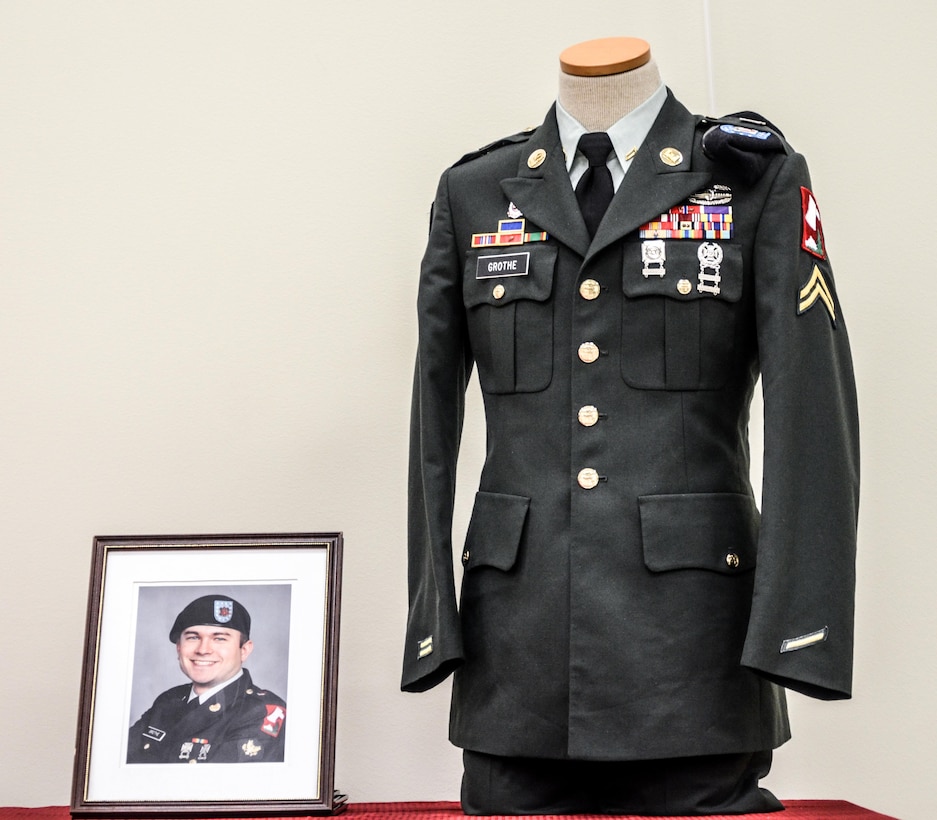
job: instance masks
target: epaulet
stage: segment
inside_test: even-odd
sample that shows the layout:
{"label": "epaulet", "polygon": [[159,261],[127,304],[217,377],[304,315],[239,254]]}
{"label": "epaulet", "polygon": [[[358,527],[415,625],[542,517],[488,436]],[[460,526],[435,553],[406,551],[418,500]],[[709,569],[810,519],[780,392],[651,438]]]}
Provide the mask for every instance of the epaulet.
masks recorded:
{"label": "epaulet", "polygon": [[490,143],[476,150],[466,154],[451,166],[456,167],[492,152],[503,147],[528,141],[535,128],[529,128],[517,133],[500,139]]}
{"label": "epaulet", "polygon": [[754,183],[763,175],[775,155],[793,153],[779,128],[758,114],[747,110],[718,118],[702,117],[698,126],[707,128],[702,138],[703,152],[712,159],[735,168],[749,183]]}

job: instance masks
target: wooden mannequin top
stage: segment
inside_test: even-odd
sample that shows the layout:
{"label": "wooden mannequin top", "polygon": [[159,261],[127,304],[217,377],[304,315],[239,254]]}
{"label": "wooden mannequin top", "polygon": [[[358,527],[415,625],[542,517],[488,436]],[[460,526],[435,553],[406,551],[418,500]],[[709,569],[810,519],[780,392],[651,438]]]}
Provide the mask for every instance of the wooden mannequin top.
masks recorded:
{"label": "wooden mannequin top", "polygon": [[587,41],[568,47],[560,54],[560,72],[558,100],[565,110],[591,131],[605,131],[614,123],[646,101],[661,86],[661,78],[655,62],[651,59],[650,46],[646,41],[637,38],[617,37]]}
{"label": "wooden mannequin top", "polygon": [[651,60],[649,44],[640,38],[614,37],[586,41],[566,48],[560,55],[561,68],[564,73],[576,76],[604,76],[629,71],[645,64]]}

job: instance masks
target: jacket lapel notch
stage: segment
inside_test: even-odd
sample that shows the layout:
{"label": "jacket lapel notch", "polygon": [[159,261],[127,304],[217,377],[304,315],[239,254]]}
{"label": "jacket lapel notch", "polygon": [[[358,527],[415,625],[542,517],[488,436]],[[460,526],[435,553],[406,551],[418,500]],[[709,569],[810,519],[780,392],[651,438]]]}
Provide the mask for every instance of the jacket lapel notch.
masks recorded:
{"label": "jacket lapel notch", "polygon": [[[584,257],[589,245],[589,238],[566,169],[565,161],[556,123],[555,108],[551,108],[542,126],[535,131],[519,159],[517,177],[501,180],[501,187],[507,197],[523,214],[526,219]],[[541,161],[537,161],[537,151],[546,152]]]}

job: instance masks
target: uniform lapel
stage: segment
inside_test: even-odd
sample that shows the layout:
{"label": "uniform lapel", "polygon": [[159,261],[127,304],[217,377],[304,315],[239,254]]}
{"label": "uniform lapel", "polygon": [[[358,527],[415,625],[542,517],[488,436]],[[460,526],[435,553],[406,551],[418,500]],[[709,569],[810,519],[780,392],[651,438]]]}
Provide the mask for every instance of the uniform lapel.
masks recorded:
{"label": "uniform lapel", "polygon": [[[521,211],[526,219],[584,257],[589,247],[589,237],[570,183],[556,122],[555,109],[551,108],[542,126],[533,133],[519,162],[517,177],[501,180],[501,186],[506,195]],[[538,149],[547,152],[543,163],[533,169],[528,166],[528,159]]]}
{"label": "uniform lapel", "polygon": [[[668,97],[650,132],[635,157],[600,226],[586,255],[587,260],[645,223],[653,219],[707,186],[711,176],[710,172],[693,170],[692,165],[696,118],[668,92]],[[675,166],[668,165],[661,159],[660,152],[666,148],[677,149],[682,155],[682,162]]]}
{"label": "uniform lapel", "polygon": [[[708,185],[711,175],[708,171],[693,171],[692,164],[696,118],[668,92],[668,97],[648,136],[636,155],[591,244],[568,175],[556,123],[555,109],[551,108],[542,126],[534,132],[519,163],[517,177],[501,180],[502,190],[530,221],[587,259]],[[660,152],[667,148],[678,149],[683,159],[677,166],[670,166],[661,159]],[[538,148],[546,152],[546,158],[538,167],[530,168],[527,160]]]}

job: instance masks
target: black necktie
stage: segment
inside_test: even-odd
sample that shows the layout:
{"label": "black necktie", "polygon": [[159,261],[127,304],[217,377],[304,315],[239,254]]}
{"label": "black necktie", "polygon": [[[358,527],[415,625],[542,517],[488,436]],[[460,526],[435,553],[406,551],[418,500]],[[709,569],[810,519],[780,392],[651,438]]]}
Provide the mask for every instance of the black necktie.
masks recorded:
{"label": "black necktie", "polygon": [[612,179],[606,162],[613,149],[611,141],[606,132],[593,132],[582,135],[578,144],[578,148],[589,162],[589,166],[576,187],[576,196],[590,237],[594,236],[596,230],[614,194]]}

